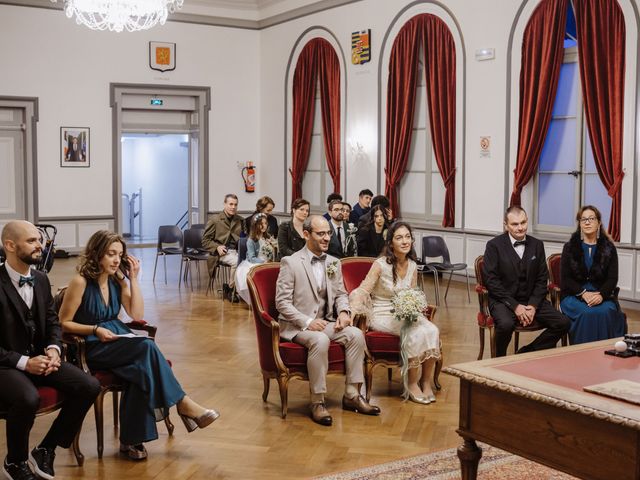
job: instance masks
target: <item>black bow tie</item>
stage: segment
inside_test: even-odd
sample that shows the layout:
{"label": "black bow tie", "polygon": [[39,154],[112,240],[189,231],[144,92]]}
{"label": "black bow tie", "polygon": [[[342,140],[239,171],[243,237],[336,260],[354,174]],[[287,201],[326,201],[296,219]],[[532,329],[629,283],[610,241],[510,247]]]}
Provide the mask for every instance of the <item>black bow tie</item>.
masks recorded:
{"label": "black bow tie", "polygon": [[29,276],[20,276],[19,282],[19,287],[21,287],[27,284],[31,285],[33,287],[34,285],[35,277],[31,275]]}
{"label": "black bow tie", "polygon": [[317,262],[324,263],[326,259],[326,254],[324,254],[320,256],[315,256],[315,255],[312,257],[311,262],[313,264]]}
{"label": "black bow tie", "polygon": [[526,241],[524,240],[518,240],[513,243],[513,247],[515,248],[519,246],[524,246],[526,245]]}

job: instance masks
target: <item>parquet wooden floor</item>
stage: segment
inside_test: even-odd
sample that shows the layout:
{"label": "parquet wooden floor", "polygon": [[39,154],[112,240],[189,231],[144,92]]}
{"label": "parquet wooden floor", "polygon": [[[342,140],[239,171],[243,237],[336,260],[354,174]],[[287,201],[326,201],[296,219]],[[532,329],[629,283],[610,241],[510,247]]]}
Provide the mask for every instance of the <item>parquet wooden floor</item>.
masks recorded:
{"label": "parquet wooden floor", "polygon": [[[262,381],[258,363],[254,323],[247,306],[223,303],[218,294],[207,296],[204,269],[200,288],[194,282],[194,290],[177,286],[179,258],[169,257],[168,285],[164,284],[160,259],[156,284],[151,283],[155,249],[139,249],[132,252],[143,259],[142,287],[145,299],[146,319],[159,326],[158,342],[166,356],[172,360],[176,374],[186,392],[203,405],[217,408],[223,416],[210,427],[187,434],[174,410],[171,417],[176,425],[174,436],[169,437],[163,424],[158,424],[160,439],[148,444],[148,461],[134,463],[119,456],[117,432],[112,425],[110,396],[105,401],[105,452],[102,460],[97,459],[94,417],[89,411],[81,437],[81,446],[86,458],[84,468],[77,467],[70,452],[59,448],[55,466],[57,479],[150,479],[161,480],[194,479],[295,479],[351,469],[456,446],[461,442],[455,431],[458,419],[458,380],[443,374],[441,378],[443,389],[437,396],[437,403],[426,406],[403,402],[400,396],[402,387],[399,372],[394,372],[393,382],[389,383],[384,368],[374,371],[373,401],[383,409],[380,417],[369,417],[342,411],[340,407],[344,377],[329,376],[327,401],[335,423],[329,428],[314,424],[307,416],[308,387],[306,382],[292,381],[289,390],[289,413],[286,420],[281,419],[277,384],[273,381],[267,404],[261,401]],[[478,304],[474,295],[468,304],[463,282],[451,286],[448,304],[440,307],[435,321],[441,330],[446,364],[475,360],[478,352],[478,332],[474,322]],[[55,289],[65,285],[73,273],[77,259],[56,259],[50,277]],[[48,415],[37,419],[31,435],[32,445],[41,439],[55,416]],[[640,314],[628,309],[630,331],[639,331]],[[5,452],[4,422],[0,422],[0,451]],[[427,297],[433,299],[433,284],[426,280]]]}

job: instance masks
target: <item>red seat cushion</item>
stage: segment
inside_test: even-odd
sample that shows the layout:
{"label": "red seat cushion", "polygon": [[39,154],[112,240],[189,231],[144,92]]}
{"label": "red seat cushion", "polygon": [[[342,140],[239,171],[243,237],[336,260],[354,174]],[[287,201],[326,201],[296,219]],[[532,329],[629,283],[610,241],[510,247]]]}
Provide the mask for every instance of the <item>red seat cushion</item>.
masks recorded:
{"label": "red seat cushion", "polygon": [[54,406],[59,402],[63,401],[64,397],[62,393],[55,389],[51,387],[38,387],[38,393],[40,397],[40,402],[39,409],[43,409],[50,408]]}
{"label": "red seat cushion", "polygon": [[[307,349],[301,345],[291,342],[281,341],[279,347],[282,360],[288,367],[297,366],[302,366],[306,369],[307,361]],[[344,362],[345,358],[344,350],[341,345],[335,342],[331,342],[329,348],[329,359],[330,369],[332,364]]]}
{"label": "red seat cushion", "polygon": [[383,352],[390,353],[398,353],[400,350],[400,339],[398,336],[388,333],[373,331],[367,332],[365,337],[368,349],[372,353]]}

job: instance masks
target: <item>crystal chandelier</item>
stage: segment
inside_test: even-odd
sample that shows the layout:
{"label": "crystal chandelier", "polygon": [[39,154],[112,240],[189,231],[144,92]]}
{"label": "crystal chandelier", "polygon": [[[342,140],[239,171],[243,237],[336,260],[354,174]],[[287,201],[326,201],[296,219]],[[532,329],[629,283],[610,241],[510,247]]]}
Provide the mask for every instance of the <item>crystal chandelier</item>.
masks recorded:
{"label": "crystal chandelier", "polygon": [[[173,13],[183,5],[184,0],[59,0],[64,2],[64,10],[67,17],[71,18],[75,16],[76,23],[84,25],[95,30],[107,30],[121,32],[125,29],[130,32],[150,29],[158,23],[164,25],[169,13]],[[58,0],[50,0],[56,4]]]}

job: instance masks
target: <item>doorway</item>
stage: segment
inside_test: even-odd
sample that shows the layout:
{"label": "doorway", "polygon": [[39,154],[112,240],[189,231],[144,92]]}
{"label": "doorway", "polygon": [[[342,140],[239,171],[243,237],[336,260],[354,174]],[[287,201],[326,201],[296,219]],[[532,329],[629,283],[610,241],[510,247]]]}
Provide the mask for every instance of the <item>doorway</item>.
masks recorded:
{"label": "doorway", "polygon": [[189,134],[148,134],[126,133],[121,137],[122,151],[122,192],[121,232],[134,243],[149,243],[157,240],[158,227],[162,225],[177,225],[182,229],[189,225],[189,197],[190,183]]}
{"label": "doorway", "polygon": [[119,232],[132,237],[132,243],[155,243],[159,225],[176,225],[183,229],[197,223],[206,223],[208,200],[208,117],[210,101],[210,89],[206,87],[190,87],[123,84],[111,84],[111,103],[113,111],[114,193],[114,207],[115,225]]}

